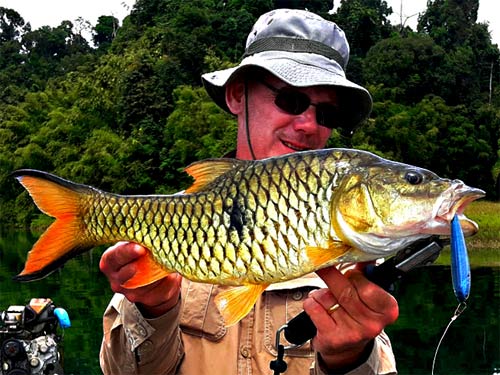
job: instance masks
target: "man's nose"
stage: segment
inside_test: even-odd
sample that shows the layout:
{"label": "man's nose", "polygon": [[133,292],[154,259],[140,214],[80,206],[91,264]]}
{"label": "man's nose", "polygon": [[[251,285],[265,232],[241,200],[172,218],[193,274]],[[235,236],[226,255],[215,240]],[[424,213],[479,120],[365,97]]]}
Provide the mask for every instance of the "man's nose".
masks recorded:
{"label": "man's nose", "polygon": [[302,113],[296,116],[294,124],[295,130],[309,133],[316,132],[319,125],[316,120],[316,108],[311,105]]}

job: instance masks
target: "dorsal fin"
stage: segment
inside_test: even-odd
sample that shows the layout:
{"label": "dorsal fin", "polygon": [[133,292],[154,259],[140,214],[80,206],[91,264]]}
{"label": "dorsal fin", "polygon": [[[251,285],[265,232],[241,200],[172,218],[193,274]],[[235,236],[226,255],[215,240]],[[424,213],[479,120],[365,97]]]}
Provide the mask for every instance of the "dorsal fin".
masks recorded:
{"label": "dorsal fin", "polygon": [[218,177],[238,166],[246,161],[228,158],[220,158],[218,159],[208,159],[193,163],[185,168],[185,172],[192,176],[195,180],[192,186],[185,190],[185,193],[194,193],[202,191],[212,182]]}

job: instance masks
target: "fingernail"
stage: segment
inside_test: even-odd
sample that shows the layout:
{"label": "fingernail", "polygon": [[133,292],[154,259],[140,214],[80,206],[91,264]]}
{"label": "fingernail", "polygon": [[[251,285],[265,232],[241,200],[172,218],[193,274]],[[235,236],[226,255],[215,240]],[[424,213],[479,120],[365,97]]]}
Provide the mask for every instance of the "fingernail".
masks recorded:
{"label": "fingernail", "polygon": [[308,297],[312,297],[314,294],[318,292],[318,289],[314,289],[312,290],[308,293]]}

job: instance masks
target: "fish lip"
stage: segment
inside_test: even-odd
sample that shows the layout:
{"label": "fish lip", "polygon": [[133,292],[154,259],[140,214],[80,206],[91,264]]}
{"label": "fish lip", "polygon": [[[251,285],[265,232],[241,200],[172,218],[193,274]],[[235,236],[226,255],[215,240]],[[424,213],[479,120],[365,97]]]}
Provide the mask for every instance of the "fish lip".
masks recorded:
{"label": "fish lip", "polygon": [[481,189],[469,187],[459,180],[455,180],[449,189],[449,194],[452,198],[452,203],[448,200],[441,201],[434,216],[434,221],[438,223],[438,226],[442,228],[442,232],[437,234],[449,236],[451,231],[450,223],[455,215],[459,218],[460,223],[465,236],[472,236],[479,230],[477,223],[471,220],[464,215],[464,212],[467,206],[473,201],[481,198],[485,196],[485,192]]}
{"label": "fish lip", "polygon": [[445,204],[449,201],[442,201],[439,206],[436,215],[435,214],[436,219],[440,219],[445,221],[449,223],[455,215],[462,216],[465,209],[472,201],[479,199],[485,196],[485,192],[483,190],[469,187],[460,182],[456,185],[450,187],[450,194],[453,198],[453,202],[450,204]]}

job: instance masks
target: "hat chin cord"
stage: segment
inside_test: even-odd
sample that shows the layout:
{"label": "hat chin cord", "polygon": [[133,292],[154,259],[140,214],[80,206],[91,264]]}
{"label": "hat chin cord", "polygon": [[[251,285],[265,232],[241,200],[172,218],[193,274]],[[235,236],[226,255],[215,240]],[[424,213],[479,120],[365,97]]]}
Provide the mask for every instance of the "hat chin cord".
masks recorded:
{"label": "hat chin cord", "polygon": [[248,146],[252,157],[252,160],[256,160],[255,154],[251,143],[249,125],[249,121],[248,100],[248,87],[247,80],[245,77],[244,84],[245,104],[245,127]]}

